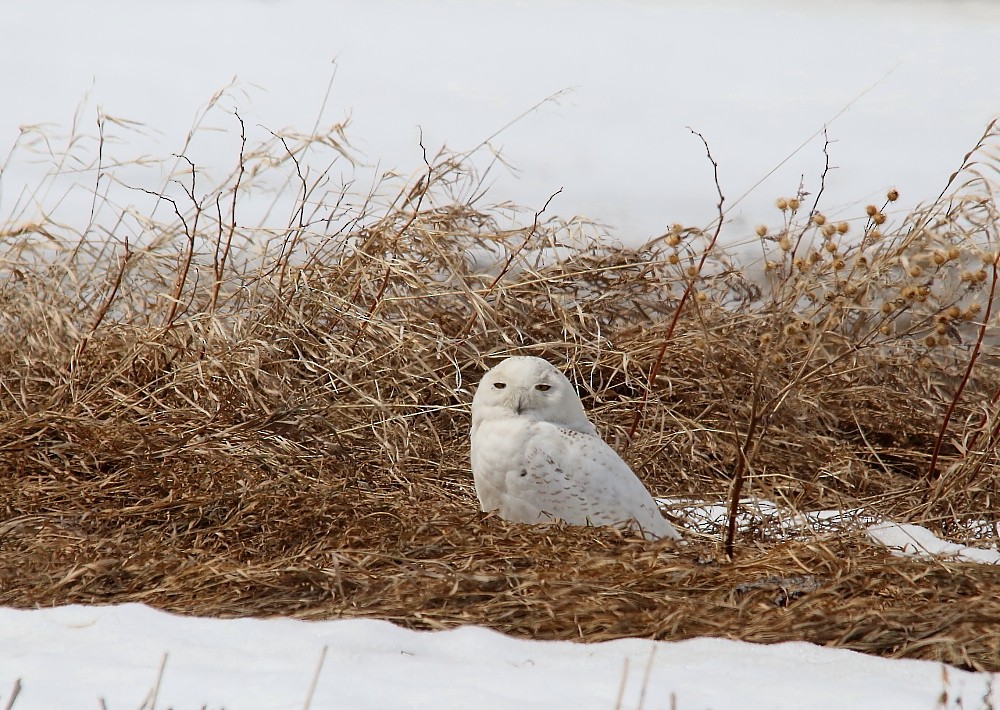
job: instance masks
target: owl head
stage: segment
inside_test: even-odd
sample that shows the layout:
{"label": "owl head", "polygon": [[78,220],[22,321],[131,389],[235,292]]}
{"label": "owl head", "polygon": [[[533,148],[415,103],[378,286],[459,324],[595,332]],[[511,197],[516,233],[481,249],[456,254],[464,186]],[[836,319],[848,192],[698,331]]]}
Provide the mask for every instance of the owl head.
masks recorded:
{"label": "owl head", "polygon": [[594,429],[588,420],[579,397],[569,380],[549,362],[537,357],[521,356],[507,358],[486,373],[480,382],[473,399],[472,410],[474,428],[481,420],[490,418],[519,417],[556,424],[588,433],[594,433]]}

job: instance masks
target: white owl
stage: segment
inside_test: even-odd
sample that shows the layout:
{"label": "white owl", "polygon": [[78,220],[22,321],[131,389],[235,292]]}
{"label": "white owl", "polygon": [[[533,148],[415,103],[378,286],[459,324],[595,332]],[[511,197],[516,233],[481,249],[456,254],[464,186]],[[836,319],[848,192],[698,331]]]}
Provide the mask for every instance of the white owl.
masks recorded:
{"label": "white owl", "polygon": [[471,459],[476,491],[483,511],[498,511],[501,517],[511,522],[536,523],[559,519],[575,525],[610,525],[636,527],[648,538],[680,538],[676,530],[660,513],[652,497],[626,463],[601,438],[587,417],[581,402],[569,380],[549,362],[535,357],[510,357],[488,371],[482,379],[472,402]]}

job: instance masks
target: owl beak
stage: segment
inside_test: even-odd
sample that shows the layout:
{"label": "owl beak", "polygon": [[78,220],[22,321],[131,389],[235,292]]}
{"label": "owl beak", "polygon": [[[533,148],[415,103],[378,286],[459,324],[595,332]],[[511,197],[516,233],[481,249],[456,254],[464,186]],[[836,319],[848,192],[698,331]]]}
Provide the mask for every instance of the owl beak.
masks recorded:
{"label": "owl beak", "polygon": [[513,407],[515,411],[518,415],[521,415],[524,408],[524,404],[521,395],[517,395],[514,399],[513,403]]}

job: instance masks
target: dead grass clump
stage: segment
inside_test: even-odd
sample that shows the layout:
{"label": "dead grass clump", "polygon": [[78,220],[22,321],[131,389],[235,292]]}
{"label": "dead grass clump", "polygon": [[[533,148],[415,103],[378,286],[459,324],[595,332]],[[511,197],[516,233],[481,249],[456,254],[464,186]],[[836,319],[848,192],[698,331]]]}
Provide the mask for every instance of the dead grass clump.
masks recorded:
{"label": "dead grass clump", "polygon": [[[758,495],[795,510],[858,509],[985,543],[983,522],[996,522],[999,378],[995,366],[996,209],[983,174],[998,135],[993,127],[937,200],[900,220],[885,203],[839,222],[806,205],[804,193],[784,200],[780,225],[757,230],[764,279],[759,281],[715,240],[719,232],[678,225],[639,249],[608,247],[594,226],[501,206],[482,207],[482,179],[466,156],[438,155],[413,182],[387,181],[362,199],[329,181],[329,166],[350,158],[340,125],[313,135],[269,135],[253,146],[242,129],[234,170],[213,182],[186,153],[147,181],[127,182],[103,132],[122,125],[104,121],[93,156],[73,155],[95,181],[86,224],[17,203],[2,227],[0,278],[0,603],[19,606],[137,601],[184,613],[222,615],[373,616],[424,629],[474,622],[519,635],[592,641],[637,635],[668,639],[712,635],[766,642],[799,639],[886,655],[936,659],[975,669],[1000,670],[995,624],[1000,615],[1000,578],[992,567],[893,558],[852,528],[785,539],[735,532],[730,556],[720,535],[690,530],[688,546],[645,543],[606,529],[510,526],[478,513],[467,463],[468,405],[473,384],[498,356],[528,352],[566,365],[599,426],[657,495],[713,502]],[[59,162],[36,194],[67,177]]]}

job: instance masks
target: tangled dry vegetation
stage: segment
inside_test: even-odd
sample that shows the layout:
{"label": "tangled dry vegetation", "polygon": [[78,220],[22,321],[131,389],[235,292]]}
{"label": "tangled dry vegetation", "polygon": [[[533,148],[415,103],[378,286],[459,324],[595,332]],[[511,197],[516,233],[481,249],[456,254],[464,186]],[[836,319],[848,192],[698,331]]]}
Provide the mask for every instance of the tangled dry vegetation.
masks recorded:
{"label": "tangled dry vegetation", "polygon": [[[990,566],[894,557],[851,527],[784,538],[753,528],[736,531],[729,558],[723,529],[686,533],[686,544],[649,543],[609,529],[515,526],[478,512],[467,460],[468,408],[474,382],[499,356],[537,354],[567,367],[600,428],[657,496],[712,502],[762,496],[796,511],[857,508],[973,544],[996,544],[982,524],[997,521],[1000,378],[996,369],[997,208],[989,188],[1000,134],[993,125],[939,197],[909,215],[894,215],[888,200],[838,220],[823,216],[820,191],[779,200],[776,223],[753,234],[759,279],[707,230],[680,225],[635,250],[612,245],[594,226],[483,203],[482,179],[463,156],[440,154],[419,176],[355,201],[312,164],[350,160],[340,125],[314,135],[275,134],[254,147],[242,138],[232,174],[212,178],[183,153],[163,180],[136,184],[132,165],[110,159],[105,131],[125,125],[103,116],[97,145],[73,139],[30,199],[18,199],[2,228],[0,274],[0,605],[142,602],[176,612],[207,615],[373,616],[420,629],[479,623],[515,635],[595,641],[632,635],[671,640],[705,634],[766,642],[797,639],[884,655],[937,659],[969,668],[1000,670],[1000,571]],[[51,189],[69,203],[79,193],[57,187],[71,173],[92,180],[85,208],[66,218],[31,211]],[[249,204],[270,194],[275,202],[251,221]]]}

